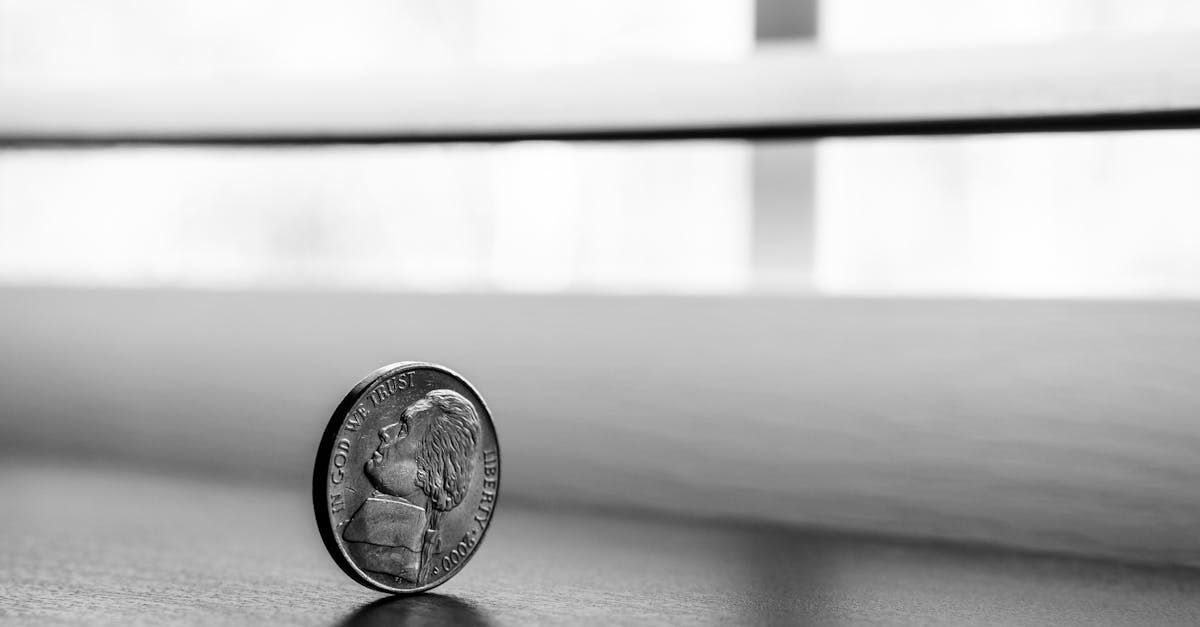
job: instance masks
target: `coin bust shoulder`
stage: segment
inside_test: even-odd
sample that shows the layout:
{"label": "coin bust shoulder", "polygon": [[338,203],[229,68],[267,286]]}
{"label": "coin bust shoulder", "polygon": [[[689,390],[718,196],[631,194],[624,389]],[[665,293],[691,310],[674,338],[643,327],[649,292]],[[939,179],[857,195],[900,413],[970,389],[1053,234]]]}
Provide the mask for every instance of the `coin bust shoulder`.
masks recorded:
{"label": "coin bust shoulder", "polygon": [[465,379],[445,367],[419,362],[401,362],[374,371],[355,386],[334,412],[320,443],[314,469],[313,490],[314,507],[321,536],[334,561],[352,578],[371,588],[394,593],[419,592],[437,586],[457,573],[474,553],[490,525],[500,490],[500,451],[491,417],[481,397]]}

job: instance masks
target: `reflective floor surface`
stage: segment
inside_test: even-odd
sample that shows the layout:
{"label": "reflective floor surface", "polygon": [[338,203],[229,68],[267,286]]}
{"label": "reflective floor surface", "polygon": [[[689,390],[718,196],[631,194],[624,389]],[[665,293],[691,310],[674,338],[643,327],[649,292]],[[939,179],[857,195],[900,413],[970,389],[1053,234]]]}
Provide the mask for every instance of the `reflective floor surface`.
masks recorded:
{"label": "reflective floor surface", "polygon": [[684,522],[630,513],[558,513],[502,501],[489,537],[467,569],[433,594],[399,598],[383,597],[348,580],[326,555],[315,530],[302,476],[293,487],[105,467],[6,455],[0,465],[0,490],[7,502],[0,524],[0,614],[5,624],[252,624],[327,625],[732,624],[1154,625],[1200,623],[1200,573],[1184,570],[1159,570],[1079,559],[1011,553],[993,549],[910,544],[836,534],[798,532],[729,523]]}

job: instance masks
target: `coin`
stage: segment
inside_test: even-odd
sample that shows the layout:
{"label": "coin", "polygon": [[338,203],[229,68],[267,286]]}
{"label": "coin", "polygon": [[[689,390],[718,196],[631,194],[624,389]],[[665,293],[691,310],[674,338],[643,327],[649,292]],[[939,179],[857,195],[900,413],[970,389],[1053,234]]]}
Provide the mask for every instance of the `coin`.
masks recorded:
{"label": "coin", "polygon": [[313,476],[313,500],[318,528],[327,550],[345,573],[367,587],[391,593],[416,593],[436,587],[455,575],[471,558],[490,526],[500,487],[500,451],[491,417],[481,397],[465,379],[445,367],[421,362],[402,362],[379,368],[354,386],[332,415],[319,445]]}

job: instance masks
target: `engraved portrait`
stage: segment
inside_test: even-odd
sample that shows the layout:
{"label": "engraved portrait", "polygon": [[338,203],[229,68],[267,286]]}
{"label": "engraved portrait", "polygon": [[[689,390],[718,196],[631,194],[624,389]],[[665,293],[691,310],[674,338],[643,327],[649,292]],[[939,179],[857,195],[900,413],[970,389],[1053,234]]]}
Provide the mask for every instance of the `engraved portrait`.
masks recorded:
{"label": "engraved portrait", "polygon": [[397,420],[381,427],[378,432],[379,444],[364,468],[374,491],[346,523],[342,535],[349,553],[363,570],[385,574],[407,583],[417,584],[427,580],[439,542],[439,519],[460,504],[469,488],[481,428],[479,416],[470,401],[451,389],[432,390],[405,408]]}

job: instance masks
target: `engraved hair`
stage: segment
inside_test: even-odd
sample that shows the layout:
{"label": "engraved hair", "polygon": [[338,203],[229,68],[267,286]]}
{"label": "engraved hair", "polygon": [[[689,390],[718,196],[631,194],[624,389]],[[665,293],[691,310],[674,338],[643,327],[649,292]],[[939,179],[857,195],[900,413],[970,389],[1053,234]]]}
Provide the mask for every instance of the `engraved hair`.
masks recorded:
{"label": "engraved hair", "polygon": [[428,497],[432,508],[439,511],[447,511],[458,505],[464,498],[469,483],[475,450],[480,430],[480,422],[474,407],[466,398],[451,390],[434,390],[409,408],[412,413],[436,409],[440,414],[433,418],[416,455],[417,473],[415,483]]}

